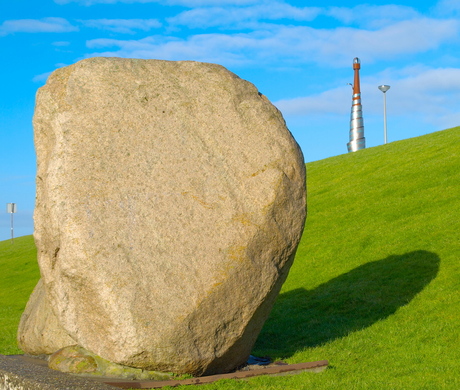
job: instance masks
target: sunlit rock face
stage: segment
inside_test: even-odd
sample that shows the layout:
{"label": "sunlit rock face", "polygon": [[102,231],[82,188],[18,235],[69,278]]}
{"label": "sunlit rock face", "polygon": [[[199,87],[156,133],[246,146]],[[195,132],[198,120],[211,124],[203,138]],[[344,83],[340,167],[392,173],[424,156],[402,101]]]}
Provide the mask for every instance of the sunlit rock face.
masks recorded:
{"label": "sunlit rock face", "polygon": [[[21,348],[32,353],[50,353],[69,344],[77,344],[111,362],[139,368],[197,375],[226,372],[246,361],[292,263],[305,221],[305,167],[301,151],[286,126],[281,114],[253,85],[218,65],[185,61],[181,62],[111,58],[91,58],[55,71],[37,94],[34,128],[38,166],[35,218],[35,237],[42,280],[24,313],[19,332]],[[38,327],[48,332],[32,332]]]}

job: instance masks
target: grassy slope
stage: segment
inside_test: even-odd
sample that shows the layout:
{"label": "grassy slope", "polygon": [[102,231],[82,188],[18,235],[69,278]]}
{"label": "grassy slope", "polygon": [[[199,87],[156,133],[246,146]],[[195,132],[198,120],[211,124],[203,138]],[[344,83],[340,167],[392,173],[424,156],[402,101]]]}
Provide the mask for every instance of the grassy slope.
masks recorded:
{"label": "grassy slope", "polygon": [[0,242],[0,354],[10,354],[21,353],[16,344],[16,333],[19,320],[29,296],[39,278],[39,273],[36,258],[36,251],[32,236],[25,236],[14,239],[14,244],[9,240]]}
{"label": "grassy slope", "polygon": [[[257,345],[258,352],[288,357],[290,362],[329,359],[333,368],[322,375],[303,375],[305,387],[352,389],[447,389],[460,388],[458,369],[460,351],[460,127],[415,138],[307,164],[309,209],[306,229],[293,268]],[[292,379],[294,389],[297,383]]]}
{"label": "grassy slope", "polygon": [[[309,213],[305,232],[293,267],[273,311],[258,340],[254,353],[284,359],[292,363],[326,359],[330,360],[330,368],[322,374],[306,373],[290,377],[258,378],[245,382],[225,381],[199,387],[203,389],[262,389],[301,388],[330,389],[460,389],[458,366],[460,359],[460,220],[460,127],[307,164]],[[9,242],[0,243],[0,305],[0,353],[15,353],[9,334],[13,334],[26,298],[39,275],[33,263],[33,249],[29,236],[15,242],[15,251],[8,254]],[[7,337],[2,337],[5,328]]]}

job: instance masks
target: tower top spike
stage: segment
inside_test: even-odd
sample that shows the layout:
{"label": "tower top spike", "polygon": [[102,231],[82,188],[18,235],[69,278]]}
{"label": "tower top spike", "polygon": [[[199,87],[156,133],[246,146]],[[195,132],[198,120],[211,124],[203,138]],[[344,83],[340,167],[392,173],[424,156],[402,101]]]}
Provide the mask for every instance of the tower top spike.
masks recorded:
{"label": "tower top spike", "polygon": [[354,79],[353,89],[353,93],[354,95],[359,94],[361,93],[360,88],[360,82],[359,71],[361,66],[360,65],[360,61],[358,57],[355,57],[353,61]]}
{"label": "tower top spike", "polygon": [[353,61],[353,68],[356,72],[357,71],[360,69],[361,65],[360,61],[358,57],[355,57]]}

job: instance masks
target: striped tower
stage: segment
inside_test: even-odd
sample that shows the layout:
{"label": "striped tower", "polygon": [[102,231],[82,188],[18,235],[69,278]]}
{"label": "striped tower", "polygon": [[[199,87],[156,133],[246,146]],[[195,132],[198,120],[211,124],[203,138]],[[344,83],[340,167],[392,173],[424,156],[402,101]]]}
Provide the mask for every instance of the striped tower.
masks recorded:
{"label": "striped tower", "polygon": [[356,57],[353,62],[354,76],[352,106],[350,124],[350,131],[349,136],[350,142],[347,144],[348,152],[354,152],[365,148],[364,125],[363,121],[361,100],[360,81],[359,74],[360,64],[360,60]]}

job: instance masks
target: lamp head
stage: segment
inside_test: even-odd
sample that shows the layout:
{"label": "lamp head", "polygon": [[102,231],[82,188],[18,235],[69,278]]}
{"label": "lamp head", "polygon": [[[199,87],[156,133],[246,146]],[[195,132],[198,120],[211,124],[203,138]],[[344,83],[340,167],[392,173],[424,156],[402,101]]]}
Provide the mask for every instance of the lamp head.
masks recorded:
{"label": "lamp head", "polygon": [[388,85],[381,85],[377,87],[384,93],[386,93],[390,88],[390,86]]}

